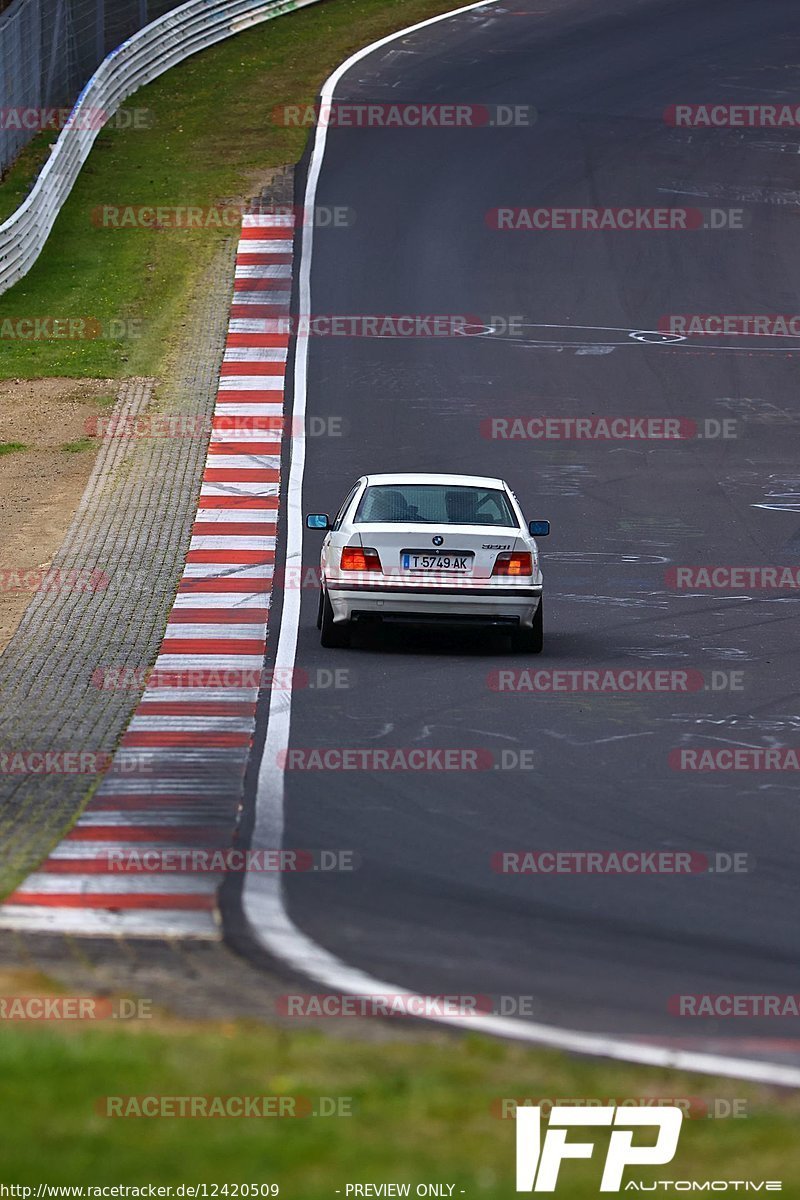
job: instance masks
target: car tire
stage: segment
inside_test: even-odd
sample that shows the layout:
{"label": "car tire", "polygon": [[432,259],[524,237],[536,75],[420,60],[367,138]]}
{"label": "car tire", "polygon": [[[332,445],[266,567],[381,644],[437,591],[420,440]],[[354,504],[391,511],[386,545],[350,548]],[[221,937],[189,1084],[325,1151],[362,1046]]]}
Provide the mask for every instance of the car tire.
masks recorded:
{"label": "car tire", "polygon": [[512,647],[514,651],[535,654],[541,653],[543,648],[543,600],[540,600],[531,628],[522,628],[512,633]]}
{"label": "car tire", "polygon": [[316,625],[318,630],[321,630],[322,626],[324,601],[325,597],[324,588],[320,587],[319,601]]}
{"label": "car tire", "polygon": [[333,617],[333,610],[327,591],[323,591],[322,602],[320,643],[325,648],[347,648],[350,643],[350,622],[335,623]]}

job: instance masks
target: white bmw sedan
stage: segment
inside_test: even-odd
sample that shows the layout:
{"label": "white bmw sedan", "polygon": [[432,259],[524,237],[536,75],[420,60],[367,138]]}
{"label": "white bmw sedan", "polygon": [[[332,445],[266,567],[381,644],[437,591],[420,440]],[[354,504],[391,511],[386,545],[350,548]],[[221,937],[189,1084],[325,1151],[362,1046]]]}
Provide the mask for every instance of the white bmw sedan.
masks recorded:
{"label": "white bmw sedan", "polygon": [[543,646],[542,576],[535,537],[550,534],[549,521],[526,522],[515,495],[503,480],[476,476],[418,473],[365,475],[353,486],[332,523],[327,513],[306,516],[307,528],[327,531],[321,551],[321,589],[318,620],[323,647],[348,646],[352,623],[369,620],[478,624],[508,629],[515,649],[538,654]]}

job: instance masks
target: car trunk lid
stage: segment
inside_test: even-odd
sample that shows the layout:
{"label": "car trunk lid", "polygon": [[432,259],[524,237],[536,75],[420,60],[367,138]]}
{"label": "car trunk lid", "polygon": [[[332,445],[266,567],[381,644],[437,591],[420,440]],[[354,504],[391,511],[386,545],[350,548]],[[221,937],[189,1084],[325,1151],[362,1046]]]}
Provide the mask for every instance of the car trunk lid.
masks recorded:
{"label": "car trunk lid", "polygon": [[529,548],[515,528],[467,525],[404,524],[401,529],[394,523],[365,523],[359,525],[358,537],[362,546],[376,549],[380,557],[383,573],[403,578],[416,577],[425,578],[449,576],[477,579],[490,577],[498,554]]}

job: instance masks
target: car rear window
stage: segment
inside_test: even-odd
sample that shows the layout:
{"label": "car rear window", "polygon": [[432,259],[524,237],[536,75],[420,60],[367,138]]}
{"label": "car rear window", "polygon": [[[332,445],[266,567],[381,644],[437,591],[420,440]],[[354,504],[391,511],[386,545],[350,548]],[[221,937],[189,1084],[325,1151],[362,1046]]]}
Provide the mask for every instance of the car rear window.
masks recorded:
{"label": "car rear window", "polygon": [[480,525],[518,528],[518,523],[503,490],[465,486],[404,484],[400,485],[374,485],[367,488],[360,502],[354,519],[355,523],[425,523],[441,525]]}

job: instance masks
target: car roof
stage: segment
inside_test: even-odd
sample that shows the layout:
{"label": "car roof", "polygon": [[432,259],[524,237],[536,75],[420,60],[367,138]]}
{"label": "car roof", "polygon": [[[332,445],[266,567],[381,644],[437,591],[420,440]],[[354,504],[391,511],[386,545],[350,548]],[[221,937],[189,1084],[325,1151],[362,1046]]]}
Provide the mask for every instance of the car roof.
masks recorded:
{"label": "car roof", "polygon": [[393,473],[371,474],[364,477],[368,485],[439,484],[454,486],[463,486],[497,488],[506,488],[507,486],[503,480],[498,478],[458,474],[428,473],[416,472],[418,473]]}

